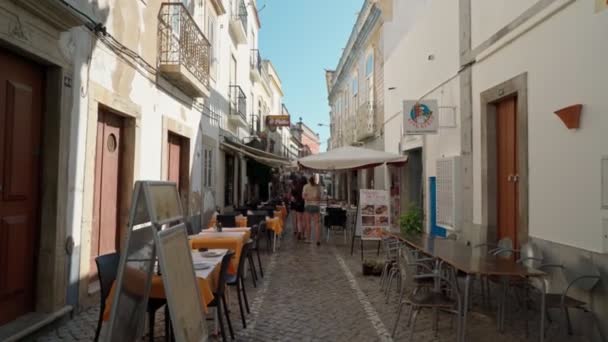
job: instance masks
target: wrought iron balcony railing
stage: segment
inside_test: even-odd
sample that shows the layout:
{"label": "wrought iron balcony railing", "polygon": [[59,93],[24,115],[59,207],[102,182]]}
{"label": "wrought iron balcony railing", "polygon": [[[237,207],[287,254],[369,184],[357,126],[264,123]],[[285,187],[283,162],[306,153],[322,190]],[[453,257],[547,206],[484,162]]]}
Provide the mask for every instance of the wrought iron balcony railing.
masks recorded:
{"label": "wrought iron balcony railing", "polygon": [[251,52],[251,57],[250,62],[251,68],[255,70],[261,75],[262,71],[262,62],[260,54],[258,49],[252,49]]}
{"label": "wrought iron balcony railing", "polygon": [[176,68],[171,70],[181,70],[180,67],[184,67],[205,87],[209,88],[210,61],[211,45],[189,13],[185,6],[181,3],[163,3],[159,12],[158,31],[159,62],[160,66],[172,66]]}
{"label": "wrought iron balcony railing", "polygon": [[230,85],[229,90],[230,115],[237,115],[241,117],[245,123],[246,121],[246,113],[247,99],[245,94],[239,85]]}
{"label": "wrought iron balcony railing", "polygon": [[247,7],[244,0],[232,0],[235,1],[235,7],[233,12],[233,16],[236,21],[236,19],[240,20],[243,26],[245,33],[246,34],[247,34],[248,28],[247,23],[248,25],[248,20]]}

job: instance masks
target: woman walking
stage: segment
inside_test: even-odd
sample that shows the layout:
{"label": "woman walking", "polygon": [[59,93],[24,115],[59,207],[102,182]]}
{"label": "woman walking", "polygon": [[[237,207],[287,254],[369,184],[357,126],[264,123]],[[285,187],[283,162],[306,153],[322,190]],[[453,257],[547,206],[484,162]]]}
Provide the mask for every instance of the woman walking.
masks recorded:
{"label": "woman walking", "polygon": [[293,218],[294,221],[292,221],[294,229],[294,235],[295,233],[298,240],[304,240],[304,209],[305,205],[302,195],[303,188],[305,184],[305,177],[303,183],[302,178],[299,177],[294,180],[291,196],[292,195],[291,209],[295,212]]}
{"label": "woman walking", "polygon": [[309,182],[303,188],[303,197],[305,201],[305,227],[307,238],[307,242],[311,242],[311,219],[315,230],[316,245],[320,246],[320,225],[319,227],[320,215],[321,187],[316,183],[314,175],[309,178]]}

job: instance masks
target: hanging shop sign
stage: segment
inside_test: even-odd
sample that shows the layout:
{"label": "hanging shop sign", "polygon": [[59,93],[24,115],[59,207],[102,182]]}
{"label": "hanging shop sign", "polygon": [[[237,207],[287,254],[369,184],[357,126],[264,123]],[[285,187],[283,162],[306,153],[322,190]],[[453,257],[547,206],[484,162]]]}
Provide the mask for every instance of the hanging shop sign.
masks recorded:
{"label": "hanging shop sign", "polygon": [[437,101],[435,100],[413,101],[407,100],[403,102],[404,110],[404,125],[406,134],[422,134],[437,133],[439,125],[439,114]]}
{"label": "hanging shop sign", "polygon": [[266,122],[268,126],[277,127],[290,127],[291,123],[290,122],[290,116],[288,115],[268,115],[270,116],[266,116]]}
{"label": "hanging shop sign", "polygon": [[357,232],[361,237],[362,240],[380,240],[384,232],[390,230],[390,197],[388,191],[382,190],[360,189],[359,192],[359,207],[357,221]]}

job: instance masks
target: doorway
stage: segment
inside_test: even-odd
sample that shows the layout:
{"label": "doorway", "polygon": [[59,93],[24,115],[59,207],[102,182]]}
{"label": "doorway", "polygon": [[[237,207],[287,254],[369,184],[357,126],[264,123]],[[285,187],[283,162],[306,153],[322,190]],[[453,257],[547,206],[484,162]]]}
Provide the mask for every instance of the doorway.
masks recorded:
{"label": "doorway", "polygon": [[481,154],[481,188],[482,224],[486,227],[485,236],[481,236],[481,242],[494,243],[503,238],[510,238],[515,249],[527,242],[528,238],[528,137],[527,74],[524,73],[489,89],[481,94]]}
{"label": "doorway", "polygon": [[124,118],[103,108],[99,108],[97,127],[97,137],[95,163],[94,196],[91,243],[90,276],[92,280],[96,280],[96,271],[95,258],[100,255],[116,252],[120,246],[120,210],[121,166],[124,150],[123,146],[124,128]]}
{"label": "doorway", "polygon": [[40,237],[38,228],[39,220],[40,145],[44,81],[44,69],[21,58],[0,50],[0,325],[34,310],[35,298],[35,289],[36,253]]}
{"label": "doorway", "polygon": [[167,179],[172,182],[175,182],[179,191],[183,208],[187,210],[189,187],[189,139],[171,132],[168,132],[167,151]]}
{"label": "doorway", "polygon": [[496,187],[497,236],[498,240],[509,238],[515,244],[513,248],[517,248],[517,218],[518,214],[517,193],[517,180],[518,176],[517,153],[517,133],[516,120],[517,116],[516,107],[517,97],[510,97],[495,104],[496,108],[496,180],[497,189]]}

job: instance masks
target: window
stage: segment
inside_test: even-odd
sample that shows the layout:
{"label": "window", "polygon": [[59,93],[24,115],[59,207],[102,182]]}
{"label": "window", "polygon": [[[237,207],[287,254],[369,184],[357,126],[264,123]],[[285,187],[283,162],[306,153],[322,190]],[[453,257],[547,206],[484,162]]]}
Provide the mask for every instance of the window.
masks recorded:
{"label": "window", "polygon": [[219,41],[217,40],[216,27],[216,22],[214,17],[210,16],[209,17],[207,22],[208,26],[208,40],[211,45],[210,54],[210,75],[213,79],[217,79],[218,69],[218,58],[217,54],[219,50],[219,45],[218,47]]}
{"label": "window", "polygon": [[206,26],[205,23],[205,14],[206,10],[205,1],[203,0],[198,0],[196,4],[195,15],[195,19],[196,23],[199,27],[204,32]]}
{"label": "window", "polygon": [[369,77],[373,72],[373,64],[374,62],[373,57],[373,53],[370,53],[367,58],[366,61],[366,69],[365,67],[366,72],[366,76]]}
{"label": "window", "polygon": [[214,183],[213,174],[213,151],[211,148],[204,146],[203,149],[203,158],[204,156],[203,165],[203,188],[212,188]]}

